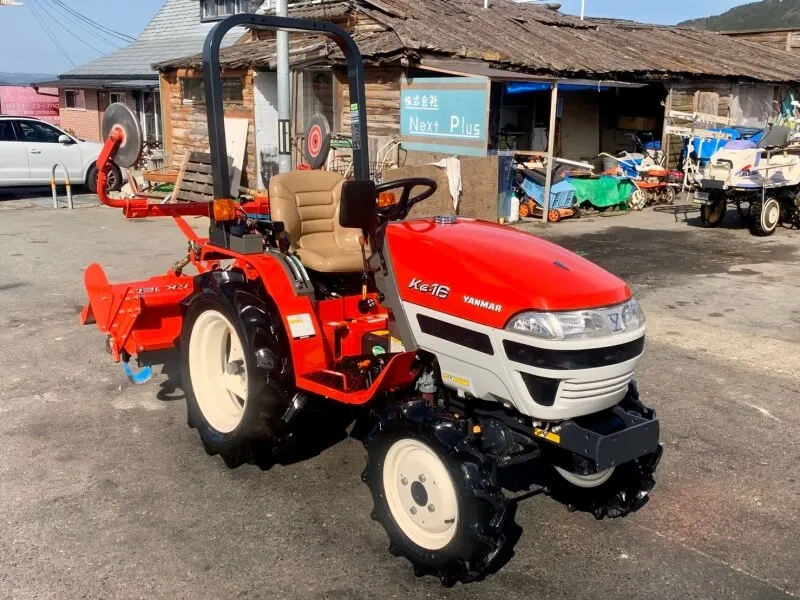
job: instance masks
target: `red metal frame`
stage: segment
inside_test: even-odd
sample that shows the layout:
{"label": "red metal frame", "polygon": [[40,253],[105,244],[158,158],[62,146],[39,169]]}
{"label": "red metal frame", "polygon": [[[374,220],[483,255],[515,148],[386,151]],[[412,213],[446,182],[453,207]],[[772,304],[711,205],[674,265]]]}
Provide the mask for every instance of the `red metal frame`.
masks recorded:
{"label": "red metal frame", "polygon": [[[365,404],[381,390],[403,386],[413,381],[415,374],[413,367],[414,352],[389,356],[386,365],[368,389],[348,390],[346,376],[336,371],[336,365],[341,359],[361,356],[361,338],[367,333],[385,330],[389,324],[386,310],[378,306],[365,316],[357,308],[359,296],[339,298],[314,303],[308,296],[298,295],[281,262],[271,254],[243,255],[228,249],[210,245],[207,238],[200,237],[185,220],[185,216],[210,216],[211,203],[151,204],[147,198],[111,199],[105,191],[107,170],[118,147],[124,140],[124,132],[116,127],[110,134],[98,159],[98,196],[104,205],[122,210],[125,218],[172,217],[191,244],[187,260],[201,274],[220,268],[220,261],[230,261],[231,267],[243,273],[248,280],[263,286],[266,293],[274,299],[288,335],[297,388],[349,404]],[[84,277],[89,303],[81,312],[80,324],[95,322],[99,330],[108,335],[109,350],[116,362],[147,352],[172,348],[180,335],[182,326],[181,303],[194,292],[194,277],[173,268],[163,275],[140,281],[111,285],[100,264],[89,265]],[[314,326],[316,335],[298,339],[292,338],[289,317],[308,314]],[[257,200],[241,205],[247,214],[268,214],[268,201]],[[309,376],[325,373],[342,379],[341,389],[324,385]]]}

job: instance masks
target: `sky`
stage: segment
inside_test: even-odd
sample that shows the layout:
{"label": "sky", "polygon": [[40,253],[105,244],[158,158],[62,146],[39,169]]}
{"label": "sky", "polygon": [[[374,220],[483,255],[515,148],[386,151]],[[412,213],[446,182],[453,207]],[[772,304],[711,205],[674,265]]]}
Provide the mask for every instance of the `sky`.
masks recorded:
{"label": "sky", "polygon": [[[136,38],[165,0],[19,0],[25,6],[0,6],[0,72],[60,74],[72,68],[72,64],[81,65],[115,49],[112,45],[79,28],[64,17],[58,3],[66,5],[106,27]],[[668,2],[649,0],[585,0],[587,16],[614,17],[661,24],[673,24],[686,19],[718,14],[749,0],[672,0]],[[581,0],[560,0],[564,12],[576,14],[580,12]],[[49,38],[34,15],[33,8],[37,11],[63,49],[63,54]]]}

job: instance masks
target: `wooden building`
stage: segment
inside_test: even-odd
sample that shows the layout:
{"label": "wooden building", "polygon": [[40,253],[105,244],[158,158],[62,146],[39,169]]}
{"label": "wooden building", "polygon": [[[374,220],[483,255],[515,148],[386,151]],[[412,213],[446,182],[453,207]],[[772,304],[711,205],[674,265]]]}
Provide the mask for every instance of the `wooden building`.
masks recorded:
{"label": "wooden building", "polygon": [[742,41],[748,41],[760,44],[776,49],[783,50],[797,54],[800,54],[800,27],[788,28],[761,29],[753,30],[727,31],[720,32],[724,35],[730,36]]}
{"label": "wooden building", "polygon": [[[661,140],[666,110],[716,110],[719,115],[739,114],[754,121],[770,118],[778,103],[759,113],[753,107],[765,98],[778,99],[800,76],[800,57],[781,49],[711,32],[598,19],[580,20],[546,7],[493,0],[485,10],[483,0],[335,0],[291,8],[291,16],[334,21],[353,33],[366,63],[368,121],[373,151],[394,137],[410,146],[408,136],[402,133],[403,89],[411,79],[473,77],[488,81],[485,154],[504,149],[542,149],[549,138],[550,89],[555,81],[561,87],[555,133],[557,155],[585,160],[600,153],[631,149],[631,134],[650,134]],[[272,33],[252,33],[220,53],[226,84],[226,115],[250,119],[249,148],[245,171],[248,185],[265,185],[273,172],[277,148],[277,117],[275,97],[275,45]],[[319,38],[291,35],[293,75],[293,131],[298,135],[313,112],[326,113],[335,132],[349,131],[349,99],[342,56],[334,44]],[[178,162],[186,150],[207,148],[204,107],[197,93],[202,58],[197,55],[155,65],[161,74],[166,150]],[[400,151],[400,162],[425,162],[454,153]],[[511,84],[524,83],[523,92],[510,101]],[[757,100],[741,102],[743,95]]]}

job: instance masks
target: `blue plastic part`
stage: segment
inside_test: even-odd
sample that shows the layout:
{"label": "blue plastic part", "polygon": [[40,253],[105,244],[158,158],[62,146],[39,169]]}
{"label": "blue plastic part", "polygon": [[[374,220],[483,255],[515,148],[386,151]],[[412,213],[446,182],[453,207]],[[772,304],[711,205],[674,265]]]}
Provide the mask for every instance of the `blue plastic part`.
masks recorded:
{"label": "blue plastic part", "polygon": [[[552,83],[548,82],[531,82],[510,82],[505,84],[505,90],[506,94],[511,95],[536,92],[548,91],[552,89]],[[598,84],[571,84],[559,83],[559,91],[582,91],[587,90],[591,91],[602,92],[610,90],[610,86],[605,86]]]}
{"label": "blue plastic part", "polygon": [[127,377],[135,384],[140,385],[149,382],[152,378],[152,366],[147,365],[135,373],[128,362],[123,362],[123,369]]}
{"label": "blue plastic part", "polygon": [[[566,181],[563,181],[551,186],[551,197],[550,208],[570,208],[574,205],[575,187]],[[533,198],[537,205],[543,206],[544,202],[544,186],[538,183],[531,178],[526,176],[521,186],[525,193],[529,196]]]}

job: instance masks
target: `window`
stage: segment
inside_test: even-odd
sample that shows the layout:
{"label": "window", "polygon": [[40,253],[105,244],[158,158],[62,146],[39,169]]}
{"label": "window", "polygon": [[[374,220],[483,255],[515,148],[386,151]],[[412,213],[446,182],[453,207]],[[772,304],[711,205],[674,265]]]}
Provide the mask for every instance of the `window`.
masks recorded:
{"label": "window", "polygon": [[82,90],[65,90],[65,104],[66,108],[71,109],[85,110],[85,92]]}
{"label": "window", "polygon": [[26,142],[47,143],[58,143],[58,139],[63,133],[57,129],[47,124],[36,121],[26,121],[20,120],[18,124],[24,139]]}
{"label": "window", "polygon": [[110,103],[119,103],[126,104],[126,94],[123,92],[110,92]]}
{"label": "window", "polygon": [[161,113],[160,96],[159,92],[142,92],[138,104],[142,129],[145,139],[150,142],[161,142]]}
{"label": "window", "polygon": [[202,0],[201,4],[202,8],[202,20],[214,20],[241,13],[255,13],[261,2],[258,0]]}
{"label": "window", "polygon": [[0,121],[0,142],[17,141],[12,124],[12,121],[8,120]]}
{"label": "window", "polygon": [[[201,79],[182,79],[182,104],[205,104],[205,94],[204,81]],[[234,78],[223,78],[223,101],[227,103],[243,104],[243,83],[241,78]]]}

